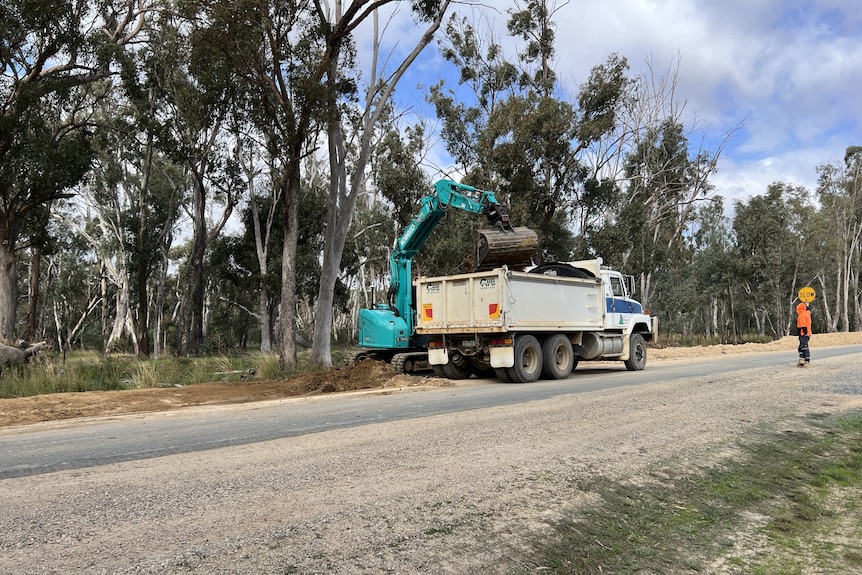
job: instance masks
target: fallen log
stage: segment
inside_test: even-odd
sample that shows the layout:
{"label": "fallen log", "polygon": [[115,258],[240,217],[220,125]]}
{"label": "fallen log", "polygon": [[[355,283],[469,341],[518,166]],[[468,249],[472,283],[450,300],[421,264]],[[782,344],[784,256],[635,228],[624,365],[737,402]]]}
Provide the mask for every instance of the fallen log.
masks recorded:
{"label": "fallen log", "polygon": [[47,342],[43,341],[38,343],[30,344],[24,348],[12,346],[0,343],[0,366],[7,366],[23,364],[28,362],[33,355],[43,351],[47,348]]}

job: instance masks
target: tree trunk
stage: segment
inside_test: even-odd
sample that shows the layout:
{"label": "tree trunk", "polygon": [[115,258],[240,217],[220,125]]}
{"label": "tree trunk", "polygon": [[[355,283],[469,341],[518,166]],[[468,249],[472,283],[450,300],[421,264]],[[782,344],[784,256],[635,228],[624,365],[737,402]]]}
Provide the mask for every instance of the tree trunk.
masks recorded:
{"label": "tree trunk", "polygon": [[270,353],[272,350],[272,318],[270,308],[268,288],[263,280],[261,283],[259,299],[259,321],[261,337],[260,346],[261,353]]}
{"label": "tree trunk", "polygon": [[147,271],[143,266],[139,266],[136,275],[138,303],[137,308],[138,314],[139,340],[139,353],[144,357],[149,358],[151,353],[150,326],[148,288],[148,276]]}
{"label": "tree trunk", "polygon": [[268,272],[268,245],[271,233],[273,217],[278,203],[278,195],[272,196],[270,204],[265,227],[261,222],[256,192],[255,175],[254,169],[242,159],[248,185],[249,199],[249,205],[251,212],[255,238],[255,248],[258,261],[260,286],[259,301],[259,324],[261,336],[260,349],[261,353],[270,353],[272,349],[272,316],[268,289],[266,283]]}
{"label": "tree trunk", "polygon": [[136,354],[139,352],[138,344],[131,315],[131,311],[129,305],[130,298],[128,276],[124,271],[122,277],[118,277],[116,282],[117,286],[116,301],[116,307],[113,326],[105,348],[106,352],[114,351],[117,344],[121,339],[124,333],[128,333],[132,339],[134,350]]}
{"label": "tree trunk", "polygon": [[38,324],[38,307],[40,284],[40,279],[42,252],[41,246],[34,245],[31,252],[31,256],[29,280],[28,291],[29,291],[28,304],[27,329],[24,338],[27,341],[32,341],[37,338]]}
{"label": "tree trunk", "polygon": [[[299,219],[298,212],[300,189],[300,176],[299,167],[300,155],[297,150],[287,166],[282,181],[285,188],[282,195],[284,199],[283,208],[284,237],[283,241],[280,310],[279,322],[280,328],[279,365],[281,369],[295,365],[297,360],[296,349],[296,263]],[[303,144],[300,139],[297,145]]]}
{"label": "tree trunk", "polygon": [[192,204],[190,214],[192,218],[193,230],[192,246],[187,263],[184,275],[184,284],[180,322],[180,329],[177,340],[177,354],[181,356],[200,356],[203,334],[204,276],[204,260],[206,249],[206,200],[204,183],[200,174],[196,173],[193,176],[194,180]]}
{"label": "tree trunk", "polygon": [[17,225],[4,214],[0,214],[0,340],[14,341],[15,337],[16,314],[18,295],[16,257],[14,248],[17,238]]}
{"label": "tree trunk", "polygon": [[169,263],[169,249],[172,242],[172,234],[168,233],[161,247],[162,257],[161,263],[159,269],[159,280],[158,280],[154,310],[155,317],[153,323],[153,356],[156,360],[160,359],[162,345],[161,336],[162,307],[163,307],[167,274]]}

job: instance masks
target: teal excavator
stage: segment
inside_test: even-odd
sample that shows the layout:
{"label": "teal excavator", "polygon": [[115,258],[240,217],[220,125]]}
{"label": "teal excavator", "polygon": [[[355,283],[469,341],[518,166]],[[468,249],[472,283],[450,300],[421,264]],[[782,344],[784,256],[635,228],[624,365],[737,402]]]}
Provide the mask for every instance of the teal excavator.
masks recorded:
{"label": "teal excavator", "polygon": [[377,303],[370,309],[361,309],[359,315],[359,346],[365,349],[348,357],[346,362],[353,363],[366,358],[390,362],[398,373],[410,373],[430,369],[427,363],[427,342],[415,333],[415,315],[411,265],[413,258],[449,209],[484,215],[489,227],[473,231],[474,253],[464,261],[472,261],[472,267],[466,271],[484,271],[507,265],[511,269],[522,269],[529,265],[538,245],[538,236],[529,227],[512,227],[506,208],[498,202],[493,192],[485,191],[449,180],[441,180],[435,183],[434,193],[423,198],[418,212],[397,240],[390,256],[390,286],[386,303]]}

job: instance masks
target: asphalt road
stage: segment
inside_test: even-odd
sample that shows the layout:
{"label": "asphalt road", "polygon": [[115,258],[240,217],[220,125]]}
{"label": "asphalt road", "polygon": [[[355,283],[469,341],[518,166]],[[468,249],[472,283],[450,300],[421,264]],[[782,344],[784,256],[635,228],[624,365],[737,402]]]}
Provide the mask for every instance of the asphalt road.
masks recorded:
{"label": "asphalt road", "polygon": [[[253,443],[343,428],[547,399],[562,395],[596,391],[748,369],[791,364],[796,360],[795,352],[782,351],[710,358],[699,361],[671,362],[648,364],[644,371],[630,373],[620,364],[600,364],[596,367],[580,367],[568,380],[535,382],[528,384],[504,384],[493,380],[473,381],[468,385],[398,393],[318,397],[202,410],[197,409],[158,415],[102,420],[82,425],[46,430],[35,426],[33,431],[0,432],[0,479],[22,477],[63,470],[68,470]],[[859,353],[859,346],[817,349],[817,359]]]}

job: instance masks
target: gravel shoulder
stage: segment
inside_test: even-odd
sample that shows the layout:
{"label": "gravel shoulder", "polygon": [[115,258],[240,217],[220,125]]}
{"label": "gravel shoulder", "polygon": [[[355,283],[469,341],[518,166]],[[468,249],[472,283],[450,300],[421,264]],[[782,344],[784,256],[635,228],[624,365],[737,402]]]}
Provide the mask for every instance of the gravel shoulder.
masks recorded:
{"label": "gravel shoulder", "polygon": [[[813,337],[814,365],[808,369],[786,366],[559,397],[551,400],[340,430],[232,448],[0,481],[0,573],[403,573],[510,573],[518,567],[531,568],[529,542],[548,533],[561,514],[588,503],[591,496],[577,488],[585,479],[635,477],[644,468],[673,458],[678,464],[713,459],[733,451],[738,439],[759,429],[793,427],[800,416],[816,413],[839,413],[862,408],[862,353],[818,361],[816,349],[827,344]],[[652,351],[650,361],[690,361],[690,355]]]}

